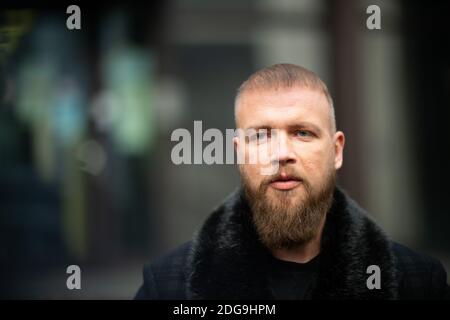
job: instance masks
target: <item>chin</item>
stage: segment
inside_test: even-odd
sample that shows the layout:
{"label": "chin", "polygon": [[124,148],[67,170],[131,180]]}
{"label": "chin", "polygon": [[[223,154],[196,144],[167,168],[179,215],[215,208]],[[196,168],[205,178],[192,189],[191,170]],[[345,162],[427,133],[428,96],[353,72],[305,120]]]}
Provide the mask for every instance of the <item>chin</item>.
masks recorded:
{"label": "chin", "polygon": [[300,186],[297,187],[289,190],[281,190],[270,187],[267,189],[266,196],[274,203],[286,204],[286,201],[288,201],[293,205],[297,205],[304,201],[305,199],[305,194],[304,189]]}

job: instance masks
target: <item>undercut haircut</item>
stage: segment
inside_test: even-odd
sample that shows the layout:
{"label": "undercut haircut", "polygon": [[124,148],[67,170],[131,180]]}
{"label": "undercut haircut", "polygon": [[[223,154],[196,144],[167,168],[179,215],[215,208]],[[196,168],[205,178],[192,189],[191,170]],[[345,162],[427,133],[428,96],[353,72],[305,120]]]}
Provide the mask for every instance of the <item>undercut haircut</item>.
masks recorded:
{"label": "undercut haircut", "polygon": [[296,87],[317,90],[324,94],[328,102],[330,108],[331,122],[331,128],[332,132],[336,132],[336,124],[334,107],[332,98],[326,85],[315,73],[303,67],[293,64],[277,64],[261,69],[254,73],[245,81],[241,85],[238,89],[235,99],[235,118],[240,97],[246,92],[249,92],[259,90],[274,90],[292,88]]}

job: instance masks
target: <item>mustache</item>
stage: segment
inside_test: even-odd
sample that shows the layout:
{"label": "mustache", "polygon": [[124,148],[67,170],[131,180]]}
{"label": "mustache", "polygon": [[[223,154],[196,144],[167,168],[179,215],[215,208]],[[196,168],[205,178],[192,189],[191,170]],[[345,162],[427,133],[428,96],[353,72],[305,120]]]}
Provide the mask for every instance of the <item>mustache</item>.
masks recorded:
{"label": "mustache", "polygon": [[291,180],[302,181],[304,180],[301,176],[296,174],[292,174],[284,175],[279,174],[269,179],[270,184],[271,182],[282,181],[286,181]]}

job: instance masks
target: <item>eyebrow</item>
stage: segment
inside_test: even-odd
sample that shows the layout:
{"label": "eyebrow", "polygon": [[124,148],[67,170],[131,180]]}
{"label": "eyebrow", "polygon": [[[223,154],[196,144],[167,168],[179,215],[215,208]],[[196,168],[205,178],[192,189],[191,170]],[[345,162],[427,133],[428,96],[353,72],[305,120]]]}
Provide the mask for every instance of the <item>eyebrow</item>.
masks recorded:
{"label": "eyebrow", "polygon": [[322,129],[318,126],[317,125],[310,122],[300,122],[300,123],[293,125],[288,126],[289,129],[307,128],[310,128],[318,134],[322,133]]}
{"label": "eyebrow", "polygon": [[[315,130],[318,134],[322,133],[322,129],[316,125],[310,122],[308,122],[302,121],[304,122],[294,123],[296,124],[291,124],[287,126],[288,130],[298,129],[303,128],[311,128],[314,132]],[[264,125],[250,126],[245,129],[246,130],[253,129],[257,131],[267,129],[265,130],[277,129],[276,127],[269,125]]]}

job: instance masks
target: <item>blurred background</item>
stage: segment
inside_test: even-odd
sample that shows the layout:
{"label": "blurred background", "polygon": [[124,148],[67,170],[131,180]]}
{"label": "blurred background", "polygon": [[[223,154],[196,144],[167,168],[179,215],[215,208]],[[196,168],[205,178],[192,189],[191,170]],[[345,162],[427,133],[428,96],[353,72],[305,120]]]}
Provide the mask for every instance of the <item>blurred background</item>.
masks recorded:
{"label": "blurred background", "polygon": [[[346,133],[344,166],[339,175],[339,182],[373,217],[393,239],[441,259],[450,272],[449,152],[450,62],[450,26],[447,22],[450,2],[353,0],[157,0],[142,2],[119,1],[88,3],[76,1],[81,10],[81,30],[68,30],[66,26],[68,2],[1,3],[0,21],[0,298],[101,299],[131,299],[141,283],[143,263],[189,239],[216,205],[240,183],[234,165],[173,165],[170,156],[175,143],[169,139],[174,128],[186,128],[193,133],[193,120],[203,120],[203,130],[233,128],[233,100],[236,89],[251,73],[262,67],[281,62],[300,64],[316,72],[328,85],[335,101],[338,128]],[[75,263],[81,267],[81,290],[67,290],[66,267]],[[366,8],[374,3],[381,8],[381,30],[368,30]]]}

